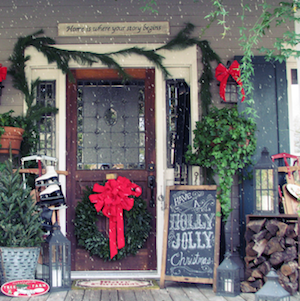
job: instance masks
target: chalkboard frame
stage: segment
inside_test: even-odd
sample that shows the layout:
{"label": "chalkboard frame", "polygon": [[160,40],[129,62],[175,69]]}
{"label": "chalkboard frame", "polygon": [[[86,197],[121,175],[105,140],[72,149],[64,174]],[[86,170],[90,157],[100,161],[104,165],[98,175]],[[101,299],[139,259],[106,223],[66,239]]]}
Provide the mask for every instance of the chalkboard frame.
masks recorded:
{"label": "chalkboard frame", "polygon": [[215,211],[216,209],[215,224],[215,234],[214,261],[213,278],[208,278],[190,277],[182,276],[166,275],[166,266],[168,246],[167,244],[169,231],[169,224],[170,202],[170,195],[171,191],[180,191],[178,190],[187,191],[206,191],[208,190],[217,192],[217,185],[177,185],[175,186],[167,186],[166,191],[164,221],[164,232],[163,243],[162,262],[160,284],[160,288],[164,288],[166,280],[178,282],[187,282],[194,283],[213,284],[213,290],[216,291],[216,282],[217,268],[219,264],[220,239],[221,223],[221,214],[220,216],[221,208],[219,202],[216,197],[216,204]]}

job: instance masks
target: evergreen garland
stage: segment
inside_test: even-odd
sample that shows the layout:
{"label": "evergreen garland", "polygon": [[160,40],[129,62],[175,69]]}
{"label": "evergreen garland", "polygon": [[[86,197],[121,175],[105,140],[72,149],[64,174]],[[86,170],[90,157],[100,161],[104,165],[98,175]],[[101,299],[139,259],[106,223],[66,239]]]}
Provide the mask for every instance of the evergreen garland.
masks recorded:
{"label": "evergreen garland", "polygon": [[[96,209],[89,199],[89,195],[93,193],[91,187],[86,187],[82,199],[75,208],[75,218],[74,222],[75,228],[75,235],[77,238],[78,245],[84,247],[89,252],[91,256],[98,256],[106,261],[110,260],[109,238],[99,231],[96,224],[97,218],[105,218],[101,212],[97,213]],[[119,250],[117,255],[111,260],[119,260],[131,254],[135,255],[143,246],[149,235],[151,228],[152,215],[148,211],[146,202],[140,197],[135,197],[135,199],[133,208],[129,211],[124,210],[125,230],[125,247]]]}
{"label": "evergreen garland", "polygon": [[30,194],[31,188],[23,188],[24,184],[18,170],[14,172],[13,169],[12,159],[5,161],[5,168],[2,170],[0,180],[0,246],[7,247],[35,247],[40,245],[42,241],[42,237],[43,233],[41,227],[40,214],[35,203]]}
{"label": "evergreen garland", "polygon": [[13,87],[15,88],[24,94],[27,111],[24,115],[15,117],[16,125],[24,129],[23,139],[20,151],[20,156],[23,157],[32,153],[36,153],[37,149],[37,144],[39,140],[39,132],[36,124],[45,114],[56,113],[59,109],[51,107],[47,107],[34,103],[36,90],[39,80],[32,81],[30,85],[28,84],[25,73],[26,62],[31,58],[24,54],[26,47],[32,46],[38,49],[42,44],[52,44],[56,42],[50,38],[38,38],[33,35],[19,38],[16,44],[15,44],[13,52],[9,59],[11,63],[11,65],[8,70],[8,74],[12,76]]}
{"label": "evergreen garland", "polygon": [[25,37],[20,37],[15,45],[13,52],[9,59],[12,63],[7,73],[13,77],[13,86],[25,95],[25,101],[28,109],[26,116],[33,120],[37,120],[45,113],[53,112],[53,108],[43,108],[47,111],[41,112],[42,108],[33,105],[35,96],[35,89],[39,80],[34,81],[29,85],[26,79],[25,72],[26,62],[30,59],[30,55],[25,57],[25,49],[30,46],[34,47],[46,57],[49,63],[56,63],[58,68],[65,74],[67,74],[72,78],[69,66],[70,61],[73,60],[82,65],[92,66],[95,62],[100,62],[109,68],[115,68],[125,80],[129,78],[124,69],[114,58],[114,56],[126,56],[132,54],[143,56],[161,70],[165,78],[169,77],[169,72],[163,63],[164,57],[157,52],[160,50],[177,50],[184,49],[197,44],[200,48],[202,53],[203,73],[200,80],[201,84],[201,98],[203,106],[203,112],[205,113],[211,101],[211,96],[209,91],[212,78],[210,62],[214,60],[220,63],[220,59],[210,47],[207,41],[201,41],[196,38],[192,38],[191,35],[195,27],[192,23],[187,23],[183,29],[170,41],[164,45],[154,50],[148,50],[143,47],[130,47],[119,51],[99,54],[100,53],[61,49],[54,46],[56,44],[54,40],[48,37],[39,37],[44,33],[43,29]]}
{"label": "evergreen garland", "polygon": [[210,90],[211,83],[214,79],[214,75],[212,71],[211,61],[215,61],[218,63],[222,62],[221,61],[219,57],[210,47],[208,41],[203,40],[205,41],[199,41],[198,45],[200,48],[202,53],[202,57],[203,71],[200,80],[199,79],[200,85],[200,96],[202,108],[202,116],[206,116],[207,115],[209,111],[209,107],[211,104],[211,100],[212,96]]}
{"label": "evergreen garland", "polygon": [[190,36],[195,28],[194,24],[188,23],[187,23],[184,29],[183,29],[170,41],[166,44],[157,49],[158,50],[164,49],[165,50],[181,50],[195,45],[200,42],[199,40],[195,38],[191,38]]}

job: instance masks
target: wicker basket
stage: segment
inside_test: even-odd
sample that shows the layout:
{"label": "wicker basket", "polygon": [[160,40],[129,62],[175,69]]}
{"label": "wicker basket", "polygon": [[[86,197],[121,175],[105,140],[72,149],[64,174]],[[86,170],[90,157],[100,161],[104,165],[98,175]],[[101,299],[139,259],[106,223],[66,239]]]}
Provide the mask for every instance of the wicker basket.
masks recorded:
{"label": "wicker basket", "polygon": [[0,276],[1,284],[3,284],[10,281],[26,279],[35,279],[35,272],[40,251],[40,247],[24,248],[18,248],[0,247]]}

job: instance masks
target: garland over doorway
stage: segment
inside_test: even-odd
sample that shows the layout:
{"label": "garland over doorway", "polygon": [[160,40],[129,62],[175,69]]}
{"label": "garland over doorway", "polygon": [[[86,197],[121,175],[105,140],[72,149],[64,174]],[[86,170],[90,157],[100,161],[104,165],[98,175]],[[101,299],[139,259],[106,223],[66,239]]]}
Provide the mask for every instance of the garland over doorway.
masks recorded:
{"label": "garland over doorway", "polygon": [[24,94],[27,107],[31,108],[35,97],[35,92],[39,79],[35,80],[29,85],[26,78],[25,72],[26,62],[30,60],[30,56],[25,56],[25,50],[32,45],[37,51],[42,53],[47,59],[49,64],[56,63],[58,68],[65,74],[67,74],[72,78],[69,66],[70,61],[73,60],[81,65],[91,66],[95,63],[101,63],[109,68],[113,68],[117,70],[124,80],[129,79],[128,75],[124,69],[115,59],[116,56],[126,56],[133,54],[143,56],[161,70],[166,79],[170,75],[167,69],[163,64],[164,58],[159,52],[161,50],[182,50],[195,45],[199,47],[202,53],[203,72],[200,81],[201,88],[200,92],[201,98],[201,102],[204,116],[208,112],[208,108],[211,103],[210,84],[214,77],[212,72],[211,61],[216,61],[220,63],[218,55],[211,49],[208,41],[190,37],[195,27],[192,23],[187,23],[185,26],[174,38],[164,45],[153,50],[135,46],[114,52],[104,53],[97,53],[85,51],[68,50],[57,48],[55,40],[49,37],[40,37],[44,34],[44,30],[40,30],[30,35],[24,37],[20,37],[14,47],[13,53],[9,58],[11,65],[8,70],[8,74],[12,75],[13,81],[13,86]]}

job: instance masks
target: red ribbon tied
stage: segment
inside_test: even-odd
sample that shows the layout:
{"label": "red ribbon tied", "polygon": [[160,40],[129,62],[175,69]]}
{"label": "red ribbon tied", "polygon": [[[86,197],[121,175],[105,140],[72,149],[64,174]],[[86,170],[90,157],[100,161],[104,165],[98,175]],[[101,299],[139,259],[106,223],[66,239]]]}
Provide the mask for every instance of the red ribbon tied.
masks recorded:
{"label": "red ribbon tied", "polygon": [[130,211],[134,204],[134,199],[128,196],[133,196],[138,197],[141,195],[142,191],[141,187],[133,183],[129,179],[120,176],[116,179],[110,179],[106,182],[104,186],[98,184],[94,184],[93,191],[98,194],[91,194],[89,197],[90,201],[94,204],[96,211],[98,212],[102,209],[102,214],[109,218],[109,234],[110,254],[111,259],[118,253],[118,249],[125,247],[124,229],[123,214],[123,210]]}
{"label": "red ribbon tied", "polygon": [[243,85],[241,80],[240,79],[240,71],[239,67],[240,67],[239,63],[235,60],[234,60],[228,70],[226,67],[220,63],[217,67],[215,71],[215,76],[218,81],[220,81],[220,89],[219,93],[221,97],[224,101],[226,101],[225,96],[225,92],[228,78],[229,78],[230,74],[233,78],[241,88],[241,92],[243,96],[242,98],[242,102],[244,101],[245,97],[245,92],[241,85]]}
{"label": "red ribbon tied", "polygon": [[2,67],[2,64],[0,64],[0,82],[1,82],[6,79],[7,69],[7,67]]}

